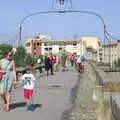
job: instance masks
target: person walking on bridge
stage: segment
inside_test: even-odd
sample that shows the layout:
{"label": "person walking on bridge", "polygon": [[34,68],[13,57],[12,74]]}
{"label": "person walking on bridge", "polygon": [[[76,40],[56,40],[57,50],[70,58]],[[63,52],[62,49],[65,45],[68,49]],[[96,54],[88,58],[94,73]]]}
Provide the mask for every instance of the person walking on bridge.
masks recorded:
{"label": "person walking on bridge", "polygon": [[14,60],[12,59],[13,53],[10,51],[4,51],[3,56],[4,54],[4,58],[2,60],[1,58],[0,65],[0,71],[2,75],[0,82],[0,94],[2,98],[4,103],[3,108],[4,111],[7,112],[9,111],[9,107],[11,100],[12,91],[14,87],[14,81],[17,81],[16,73],[16,69]]}
{"label": "person walking on bridge", "polygon": [[32,72],[33,69],[32,66],[26,66],[25,69],[26,67],[26,72],[21,78],[22,81],[21,82],[23,83],[24,89],[24,98],[26,99],[27,105],[27,111],[34,111],[35,110],[35,106],[33,104],[33,95],[35,83],[36,79],[33,73]]}

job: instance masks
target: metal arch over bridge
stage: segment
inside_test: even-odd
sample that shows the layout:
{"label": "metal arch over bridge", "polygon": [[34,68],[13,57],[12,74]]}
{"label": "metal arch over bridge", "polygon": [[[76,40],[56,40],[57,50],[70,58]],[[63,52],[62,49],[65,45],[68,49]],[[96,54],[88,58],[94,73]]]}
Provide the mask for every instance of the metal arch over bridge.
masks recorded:
{"label": "metal arch over bridge", "polygon": [[[104,43],[106,38],[106,37],[108,34],[107,30],[106,29],[106,25],[104,19],[98,14],[93,12],[87,11],[73,10],[59,10],[61,11],[57,10],[59,11],[55,11],[51,10],[53,11],[43,11],[32,13],[24,17],[23,18],[20,23],[19,28],[19,40],[18,44],[21,45],[22,45],[22,29],[24,21],[28,18],[39,14],[57,14],[58,12],[58,14],[73,13],[80,13],[92,15],[98,17],[96,18],[100,18],[98,19],[102,22],[104,37]],[[108,42],[110,42],[109,39],[108,40],[107,38]]]}

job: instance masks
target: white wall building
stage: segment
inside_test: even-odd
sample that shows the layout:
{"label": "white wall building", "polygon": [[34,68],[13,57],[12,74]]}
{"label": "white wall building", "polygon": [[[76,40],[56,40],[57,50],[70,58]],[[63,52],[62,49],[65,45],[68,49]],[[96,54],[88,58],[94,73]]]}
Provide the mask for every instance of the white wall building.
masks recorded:
{"label": "white wall building", "polygon": [[[33,49],[36,49],[35,46],[39,48],[40,51],[41,49],[41,54],[43,55],[51,53],[56,54],[60,54],[62,50],[63,51],[65,50],[67,52],[71,54],[76,53],[78,55],[84,55],[88,57],[90,59],[98,60],[99,57],[96,55],[100,55],[95,51],[98,51],[99,47],[99,39],[98,39],[95,37],[85,37],[77,38],[77,39],[75,38],[67,40],[56,40],[51,37],[47,35],[40,35],[39,37],[35,38],[31,39],[33,38],[27,38],[29,39],[25,40],[25,45],[28,53],[31,52],[32,54]],[[92,51],[88,53],[86,47],[87,49],[90,45],[92,47]],[[37,40],[41,42],[38,44]],[[37,41],[35,42],[33,44],[33,41]]]}
{"label": "white wall building", "polygon": [[54,40],[50,41],[46,40],[48,41],[43,41],[42,46],[42,54],[46,54],[51,52],[51,53],[55,54],[59,54],[62,50],[66,50],[65,51],[72,54],[75,53],[78,55],[86,54],[85,53],[86,47],[86,43],[84,42],[82,43],[80,39],[78,40]]}
{"label": "white wall building", "polygon": [[105,63],[111,63],[111,66],[116,59],[117,61],[119,57],[120,59],[120,42],[118,41],[116,42],[104,44],[102,46],[102,61]]}

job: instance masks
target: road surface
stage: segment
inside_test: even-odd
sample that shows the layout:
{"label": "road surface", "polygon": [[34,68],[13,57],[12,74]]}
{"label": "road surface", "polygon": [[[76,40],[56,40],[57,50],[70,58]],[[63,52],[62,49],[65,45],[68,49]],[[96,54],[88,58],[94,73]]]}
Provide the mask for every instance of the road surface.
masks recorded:
{"label": "road surface", "polygon": [[[58,71],[60,72],[55,72],[55,74],[51,76],[44,76],[40,78],[39,77],[38,73],[37,76],[37,80],[35,88],[34,95],[33,100],[34,98],[34,104],[36,104],[36,108],[35,112],[27,112],[26,109],[26,105],[25,100],[23,96],[23,88],[20,86],[19,86],[14,90],[13,95],[11,109],[9,113],[7,113],[7,114],[1,111],[1,117],[5,119],[10,119],[15,120],[19,118],[20,119],[24,119],[24,118],[28,119],[41,120],[62,120],[67,118],[64,118],[65,114],[64,113],[69,110],[72,106],[71,97],[71,93],[72,89],[76,84],[78,80],[78,73],[74,71],[68,71],[64,72]],[[2,105],[1,100],[0,101],[0,105]],[[2,107],[2,106],[0,107],[1,109]]]}

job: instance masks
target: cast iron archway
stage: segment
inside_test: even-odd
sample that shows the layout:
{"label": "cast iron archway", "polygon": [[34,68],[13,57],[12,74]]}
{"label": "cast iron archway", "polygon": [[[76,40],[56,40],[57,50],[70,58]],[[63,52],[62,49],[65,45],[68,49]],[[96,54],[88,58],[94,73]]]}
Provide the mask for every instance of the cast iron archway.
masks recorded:
{"label": "cast iron archway", "polygon": [[53,14],[51,13],[55,14],[59,13],[57,14],[70,13],[79,13],[88,14],[98,17],[96,18],[100,18],[98,19],[102,22],[104,37],[104,42],[105,40],[107,32],[108,33],[106,29],[106,25],[104,19],[98,14],[93,12],[87,11],[73,10],[63,11],[65,10],[61,11],[63,10],[59,11],[42,11],[30,14],[24,17],[23,18],[20,23],[19,28],[19,40],[18,45],[22,45],[22,27],[25,20],[30,17],[33,16],[40,14]]}

